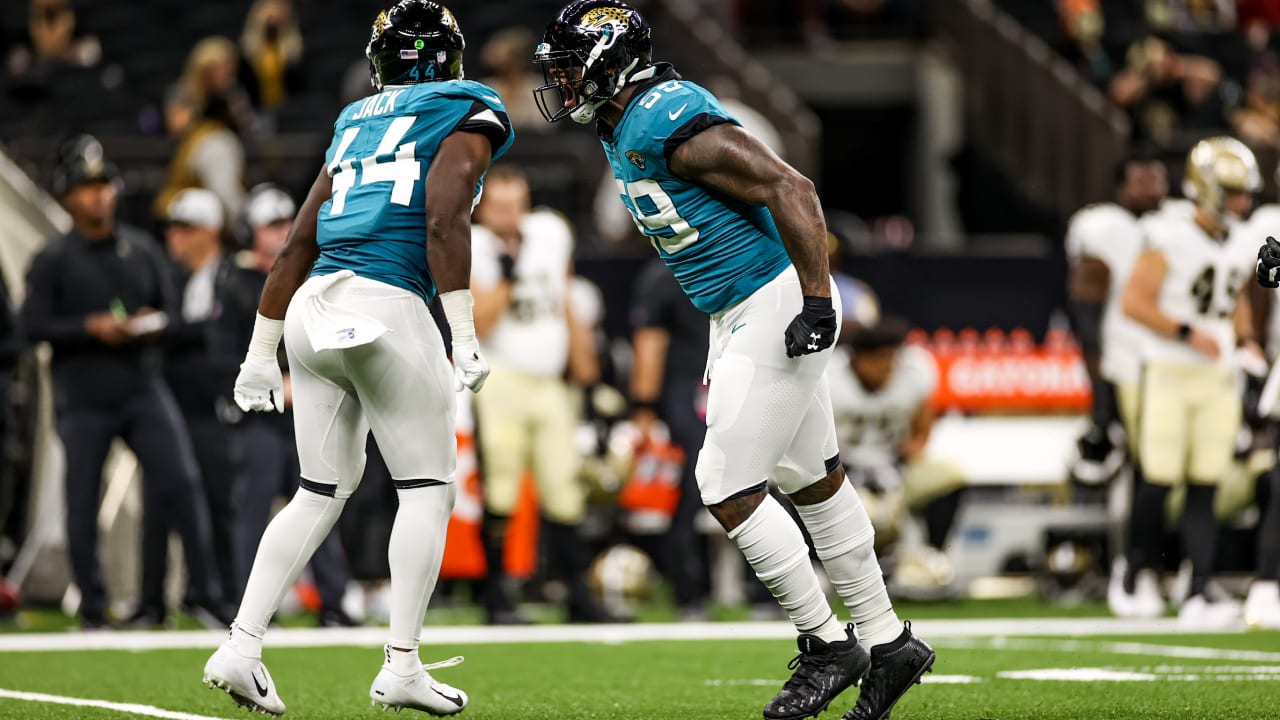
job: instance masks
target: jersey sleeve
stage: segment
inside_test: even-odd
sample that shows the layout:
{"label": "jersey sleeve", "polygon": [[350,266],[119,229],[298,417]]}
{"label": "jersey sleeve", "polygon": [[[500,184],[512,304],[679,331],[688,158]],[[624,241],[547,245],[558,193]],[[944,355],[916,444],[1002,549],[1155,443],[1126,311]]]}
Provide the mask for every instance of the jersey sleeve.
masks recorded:
{"label": "jersey sleeve", "polygon": [[490,141],[493,160],[507,148],[509,138],[514,137],[510,120],[506,112],[489,106],[478,100],[473,100],[469,108],[448,134],[459,132],[470,132],[482,135]]}
{"label": "jersey sleeve", "polygon": [[1065,247],[1069,260],[1077,263],[1085,258],[1094,258],[1110,265],[1110,245],[1115,228],[1112,215],[1106,208],[1097,206],[1079,211],[1070,221]]}

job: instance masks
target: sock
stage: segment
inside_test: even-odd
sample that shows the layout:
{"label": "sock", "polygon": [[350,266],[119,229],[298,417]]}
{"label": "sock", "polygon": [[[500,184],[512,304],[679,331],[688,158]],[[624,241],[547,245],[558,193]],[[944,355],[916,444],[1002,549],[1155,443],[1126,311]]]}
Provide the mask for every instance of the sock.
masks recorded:
{"label": "sock", "polygon": [[947,494],[929,501],[925,506],[923,512],[926,525],[929,545],[935,549],[942,550],[953,526],[958,511],[962,489],[958,489]]}
{"label": "sock", "polygon": [[409,677],[417,675],[423,668],[416,644],[409,650],[398,649],[393,642],[384,646],[385,666],[394,674],[403,677]]}
{"label": "sock", "polygon": [[589,612],[594,610],[594,602],[586,585],[585,576],[587,565],[584,542],[579,534],[577,525],[566,524],[544,519],[541,526],[547,552],[549,574],[563,582],[569,591],[568,606],[571,615],[577,612]]}
{"label": "sock", "polygon": [[728,533],[729,538],[737,545],[761,581],[772,593],[801,633],[815,635],[827,642],[847,640],[847,634],[836,618],[822,592],[818,578],[809,560],[808,551],[798,526],[777,501],[767,494],[763,501],[743,523]]}
{"label": "sock", "polygon": [[903,625],[897,616],[887,593],[879,564],[874,552],[874,529],[854,488],[845,481],[832,496],[821,502],[809,505],[797,505],[798,512],[808,530],[829,578],[849,611],[861,639],[869,647],[893,641],[902,633]]}
{"label": "sock", "polygon": [[437,581],[443,555],[447,526],[456,495],[456,485],[451,481],[446,484],[397,490],[399,504],[389,543],[388,554],[391,578],[390,645],[397,648],[412,648],[415,658],[427,604]]}
{"label": "sock", "polygon": [[232,634],[232,644],[248,657],[261,657],[261,638],[265,635],[266,627],[281,601],[317,548],[327,536],[341,513],[345,501],[300,488],[283,510],[273,518],[264,532],[246,586]]}
{"label": "sock", "polygon": [[1124,591],[1130,594],[1134,592],[1137,573],[1144,568],[1156,569],[1161,547],[1163,543],[1166,501],[1169,491],[1168,487],[1154,484],[1135,478],[1137,485],[1130,517],[1130,545],[1124,582]]}
{"label": "sock", "polygon": [[1280,581],[1280,468],[1274,468],[1263,480],[1267,485],[1267,490],[1258,494],[1260,504],[1265,502],[1265,508],[1260,522],[1258,544],[1258,560],[1257,577],[1261,580]]}
{"label": "sock", "polygon": [[512,604],[506,596],[504,584],[505,572],[504,567],[505,547],[509,517],[491,514],[486,512],[483,519],[482,534],[487,570],[483,583],[483,601],[485,608],[489,613],[512,610]]}
{"label": "sock", "polygon": [[1192,580],[1189,597],[1203,593],[1206,585],[1213,573],[1218,527],[1214,512],[1216,490],[1214,486],[1189,483],[1186,490],[1186,500],[1181,529],[1184,551],[1192,563]]}

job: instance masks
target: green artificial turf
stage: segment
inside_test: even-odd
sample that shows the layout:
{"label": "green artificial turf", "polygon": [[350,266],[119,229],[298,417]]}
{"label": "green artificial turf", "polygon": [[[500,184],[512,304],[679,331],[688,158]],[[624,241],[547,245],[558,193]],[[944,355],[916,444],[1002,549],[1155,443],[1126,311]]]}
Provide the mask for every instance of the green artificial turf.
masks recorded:
{"label": "green artificial turf", "polygon": [[[1280,717],[1280,633],[1036,639],[940,638],[936,676],[976,678],[971,684],[927,683],[912,690],[893,713],[894,720],[1133,719],[1141,718],[1257,720]],[[723,641],[663,642],[646,641],[614,645],[574,643],[424,647],[427,662],[464,653],[466,664],[437,672],[440,678],[470,692],[471,703],[462,718],[542,720],[730,720],[759,718],[762,707],[787,675],[786,664],[795,650],[786,641]],[[204,716],[247,718],[222,692],[205,689],[199,681],[206,650],[162,650],[141,652],[112,651],[0,653],[0,688],[147,705]],[[323,720],[383,716],[368,705],[368,687],[381,662],[380,648],[268,649],[265,658],[288,708],[287,718]],[[999,678],[1001,672],[1048,668],[1090,668],[1155,674],[1159,679],[1140,682],[1065,682]],[[125,713],[0,698],[0,718],[125,718]],[[1173,658],[1163,645],[1270,652],[1263,658]],[[819,720],[836,720],[857,698],[851,689]]]}

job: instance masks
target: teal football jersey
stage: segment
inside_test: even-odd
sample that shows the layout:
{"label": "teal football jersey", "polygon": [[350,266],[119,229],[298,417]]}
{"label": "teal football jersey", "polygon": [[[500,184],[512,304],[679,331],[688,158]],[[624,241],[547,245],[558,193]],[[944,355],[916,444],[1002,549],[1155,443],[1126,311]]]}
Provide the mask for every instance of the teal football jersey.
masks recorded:
{"label": "teal football jersey", "polygon": [[[495,160],[505,153],[515,138],[499,93],[479,83],[462,80],[385,87],[380,93],[348,105],[336,120],[333,139],[326,155],[326,169],[332,180],[332,197],[319,209],[317,235],[320,254],[310,274],[321,275],[344,270],[414,292],[429,301],[437,292],[426,261],[425,177],[443,139],[457,130],[479,131],[492,139]],[[479,195],[483,178],[474,191]]]}
{"label": "teal football jersey", "polygon": [[711,315],[742,301],[784,270],[791,263],[768,208],[749,205],[676,177],[668,168],[667,159],[679,144],[710,126],[726,122],[738,124],[708,90],[685,80],[664,64],[655,81],[635,93],[611,137],[603,133],[601,138],[623,201],[638,226],[670,268],[696,308]]}

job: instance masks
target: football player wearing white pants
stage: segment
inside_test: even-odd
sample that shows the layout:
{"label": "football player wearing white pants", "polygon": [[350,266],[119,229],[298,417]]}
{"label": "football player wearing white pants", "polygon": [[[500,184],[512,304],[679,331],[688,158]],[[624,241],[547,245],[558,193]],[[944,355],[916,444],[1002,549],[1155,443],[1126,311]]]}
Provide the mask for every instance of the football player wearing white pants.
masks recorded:
{"label": "football player wearing white pants", "polygon": [[[624,204],[696,307],[710,316],[708,430],[694,470],[703,501],[792,620],[799,634],[794,674],[763,710],[769,720],[799,720],[822,712],[844,690],[862,680],[861,694],[845,720],[884,720],[900,697],[932,667],[935,652],[899,621],[886,592],[874,548],[874,528],[840,465],[825,372],[840,325],[840,307],[829,272],[825,221],[815,186],[746,131],[708,90],[683,79],[669,63],[653,62],[650,26],[638,12],[620,0],[581,0],[569,4],[550,22],[534,56],[547,82],[534,93],[545,119],[594,123]],[[846,627],[837,619],[821,589],[798,525],[766,489],[770,476],[794,502],[828,574],[854,621]]]}
{"label": "football player wearing white pants", "polygon": [[1251,210],[1252,195],[1262,186],[1255,158],[1247,147],[1232,138],[1218,137],[1199,142],[1188,155],[1184,193],[1197,204],[1191,217],[1161,212],[1142,221],[1147,248],[1139,257],[1123,297],[1124,311],[1146,329],[1142,344],[1143,368],[1136,421],[1138,454],[1146,477],[1135,492],[1125,586],[1134,589],[1137,573],[1158,567],[1167,495],[1173,486],[1187,486],[1182,523],[1183,545],[1193,567],[1190,594],[1179,610],[1180,621],[1192,628],[1218,628],[1239,621],[1239,604],[1213,590],[1212,579],[1217,524],[1214,514],[1216,487],[1231,466],[1242,409],[1236,373],[1242,364],[1266,362],[1254,337],[1245,284],[1254,265],[1254,243],[1238,220]]}
{"label": "football player wearing white pants", "polygon": [[[388,548],[391,583],[390,635],[369,694],[374,705],[451,716],[467,707],[467,694],[432,678],[425,670],[454,664],[461,659],[423,666],[418,649],[425,610],[437,579],[456,490],[455,383],[479,392],[488,372],[475,338],[470,291],[470,213],[489,163],[508,148],[513,138],[502,102],[488,87],[462,80],[462,35],[450,11],[428,0],[403,0],[377,16],[367,51],[377,94],[349,105],[338,118],[326,162],[296,218],[284,248],[266,280],[250,345],[234,390],[235,401],[245,410],[283,410],[283,383],[275,352],[283,333],[290,367],[302,487],[265,530],[230,636],[204,666],[204,682],[226,690],[238,704],[274,716],[286,710],[262,659],[263,638],[281,599],[334,524],[362,476],[368,432],[373,431],[397,490],[399,505]],[[426,303],[438,293],[451,329],[453,366]]]}

